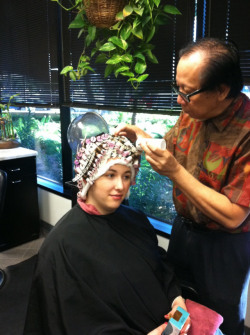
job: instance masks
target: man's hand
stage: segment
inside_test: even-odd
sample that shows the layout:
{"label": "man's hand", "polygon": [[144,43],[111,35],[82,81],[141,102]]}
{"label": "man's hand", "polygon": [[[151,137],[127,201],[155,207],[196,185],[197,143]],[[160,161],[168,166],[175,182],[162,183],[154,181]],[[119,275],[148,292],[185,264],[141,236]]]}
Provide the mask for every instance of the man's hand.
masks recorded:
{"label": "man's hand", "polygon": [[132,142],[136,142],[137,139],[141,137],[142,138],[150,138],[152,137],[138,127],[133,125],[122,124],[118,126],[117,127],[114,131],[114,135],[116,136],[120,135],[121,136],[125,136],[131,140]]}
{"label": "man's hand", "polygon": [[235,229],[241,225],[250,213],[250,209],[231,202],[227,196],[203,184],[182,166],[168,150],[164,150],[154,147],[149,144],[145,144],[141,143],[140,145],[145,153],[145,157],[155,171],[161,175],[166,176],[173,181],[178,189],[182,191],[188,199],[190,201],[204,214],[210,218],[211,220],[216,222],[228,229]]}
{"label": "man's hand", "polygon": [[145,157],[155,171],[161,175],[164,175],[172,179],[173,175],[177,172],[180,166],[180,165],[171,153],[167,150],[163,150],[152,145],[148,144],[141,144],[141,146],[145,153]]}

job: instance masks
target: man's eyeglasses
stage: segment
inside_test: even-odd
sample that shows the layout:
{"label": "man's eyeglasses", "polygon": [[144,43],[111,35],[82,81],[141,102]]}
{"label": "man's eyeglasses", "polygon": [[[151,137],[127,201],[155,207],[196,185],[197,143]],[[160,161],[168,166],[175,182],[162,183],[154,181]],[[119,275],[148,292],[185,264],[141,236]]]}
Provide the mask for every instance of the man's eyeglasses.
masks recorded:
{"label": "man's eyeglasses", "polygon": [[194,92],[187,94],[184,93],[179,91],[179,86],[175,83],[177,82],[173,82],[172,84],[172,88],[173,90],[176,94],[181,96],[186,102],[190,102],[190,97],[191,97],[200,93],[204,92],[205,91],[209,89],[204,89],[206,88],[195,90]]}

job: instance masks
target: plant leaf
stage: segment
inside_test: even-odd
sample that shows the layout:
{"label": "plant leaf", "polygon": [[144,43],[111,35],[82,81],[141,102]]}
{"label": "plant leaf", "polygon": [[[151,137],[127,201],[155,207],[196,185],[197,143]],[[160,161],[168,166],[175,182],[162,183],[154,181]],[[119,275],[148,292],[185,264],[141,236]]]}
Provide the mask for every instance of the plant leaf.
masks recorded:
{"label": "plant leaf", "polygon": [[150,74],[144,74],[142,75],[137,78],[138,82],[141,82],[145,80],[149,75]]}
{"label": "plant leaf", "polygon": [[109,41],[116,45],[124,50],[126,50],[128,46],[127,42],[125,40],[121,39],[116,36],[113,36],[107,40]]}
{"label": "plant leaf", "polygon": [[101,40],[97,40],[95,44],[97,49],[101,49],[100,48],[102,45],[100,41]]}
{"label": "plant leaf", "polygon": [[112,65],[110,64],[106,66],[104,76],[105,78],[109,76],[114,70],[115,67]]}
{"label": "plant leaf", "polygon": [[93,48],[91,51],[91,54],[90,54],[92,58],[98,50],[97,48]]}
{"label": "plant leaf", "polygon": [[79,31],[77,36],[78,38],[79,39],[84,31],[86,30],[82,28],[83,29],[79,29],[81,30]]}
{"label": "plant leaf", "polygon": [[65,67],[61,70],[60,74],[67,74],[68,72],[73,70],[73,67],[71,66],[67,66]]}
{"label": "plant leaf", "polygon": [[70,23],[69,28],[70,29],[75,29],[78,28],[76,29],[80,28],[79,29],[84,27],[85,26],[85,22],[81,13],[78,13],[73,21]]}
{"label": "plant leaf", "polygon": [[136,73],[140,74],[144,73],[147,67],[146,63],[143,61],[139,59],[136,64],[135,67],[135,71]]}
{"label": "plant leaf", "polygon": [[165,12],[170,14],[174,14],[181,15],[181,13],[175,6],[171,5],[165,5],[163,9],[164,11]]}
{"label": "plant leaf", "polygon": [[83,67],[85,68],[83,69],[87,69],[93,72],[95,72],[95,70],[91,67],[88,65],[87,65]]}
{"label": "plant leaf", "polygon": [[138,58],[144,61],[145,63],[145,56],[140,52],[136,52],[134,55],[134,57]]}
{"label": "plant leaf", "polygon": [[133,9],[130,5],[126,5],[123,10],[123,16],[126,17],[132,14],[133,10]]}
{"label": "plant leaf", "polygon": [[99,48],[100,51],[110,51],[116,49],[115,45],[113,43],[109,42],[106,43]]}
{"label": "plant leaf", "polygon": [[90,37],[91,41],[93,41],[95,39],[96,35],[96,27],[94,26],[89,26],[88,29],[88,34]]}
{"label": "plant leaf", "polygon": [[143,32],[141,28],[141,26],[137,26],[136,28],[132,30],[133,35],[134,35],[140,39],[143,39]]}
{"label": "plant leaf", "polygon": [[149,16],[145,17],[143,17],[141,23],[143,28],[151,19],[151,17]]}
{"label": "plant leaf", "polygon": [[89,46],[92,42],[91,36],[88,34],[86,37],[84,42],[86,46]]}
{"label": "plant leaf", "polygon": [[120,73],[121,75],[131,77],[131,78],[134,77],[134,73],[127,71],[129,72],[122,72]]}
{"label": "plant leaf", "polygon": [[111,30],[119,30],[119,28],[121,24],[120,20],[119,22],[118,22],[109,28]]}
{"label": "plant leaf", "polygon": [[144,9],[145,8],[138,8],[134,6],[133,8],[134,12],[140,16],[142,16]]}
{"label": "plant leaf", "polygon": [[136,77],[132,77],[134,78],[131,78],[127,81],[131,82],[135,81],[134,82],[136,81],[137,83],[138,79]]}
{"label": "plant leaf", "polygon": [[90,60],[90,57],[84,54],[82,54],[80,58],[81,63],[82,62],[86,62]]}
{"label": "plant leaf", "polygon": [[130,54],[125,54],[121,56],[121,61],[127,62],[128,63],[132,63],[133,61],[133,56]]}
{"label": "plant leaf", "polygon": [[159,5],[161,1],[162,0],[153,0],[156,6],[159,7]]}
{"label": "plant leaf", "polygon": [[133,82],[132,81],[136,82],[134,81],[139,82],[141,82],[146,79],[149,75],[147,74],[143,74],[145,75],[142,75],[136,78],[131,78],[127,81]]}
{"label": "plant leaf", "polygon": [[117,13],[115,18],[116,18],[117,21],[120,21],[124,19],[123,12],[122,11]]}
{"label": "plant leaf", "polygon": [[169,20],[172,20],[172,18],[168,15],[164,13],[159,15],[158,15],[155,21],[155,24],[158,25],[164,25],[168,24]]}
{"label": "plant leaf", "polygon": [[158,64],[158,61],[156,57],[152,52],[151,50],[147,50],[146,53],[148,58],[152,63],[157,64]]}
{"label": "plant leaf", "polygon": [[106,63],[107,59],[106,55],[102,53],[103,54],[99,54],[96,58],[95,63]]}
{"label": "plant leaf", "polygon": [[141,24],[141,20],[138,16],[133,22],[133,29],[134,29],[139,25]]}
{"label": "plant leaf", "polygon": [[78,66],[79,69],[84,68],[90,63],[88,62],[83,62],[85,61],[81,62],[80,62]]}
{"label": "plant leaf", "polygon": [[132,30],[132,26],[130,24],[126,24],[121,30],[120,35],[122,39],[127,40],[131,34]]}
{"label": "plant leaf", "polygon": [[148,43],[153,37],[155,33],[155,29],[156,30],[154,25],[151,29],[151,30],[146,40],[146,43]]}
{"label": "plant leaf", "polygon": [[117,55],[113,55],[107,62],[106,60],[106,64],[116,64],[120,63],[122,59],[121,60],[121,56],[116,54]]}
{"label": "plant leaf", "polygon": [[115,70],[115,74],[120,74],[118,73],[122,72],[126,71],[130,69],[128,66],[123,66],[119,67],[119,68]]}
{"label": "plant leaf", "polygon": [[70,78],[74,81],[76,81],[77,77],[75,72],[74,71],[70,71],[69,74]]}

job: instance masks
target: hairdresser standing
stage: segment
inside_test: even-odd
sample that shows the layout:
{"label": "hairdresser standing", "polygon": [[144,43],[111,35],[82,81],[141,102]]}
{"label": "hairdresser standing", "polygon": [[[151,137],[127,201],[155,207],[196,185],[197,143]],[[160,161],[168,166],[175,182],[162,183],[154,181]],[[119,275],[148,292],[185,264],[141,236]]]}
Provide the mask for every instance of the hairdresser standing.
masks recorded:
{"label": "hairdresser standing", "polygon": [[[173,226],[168,253],[170,259],[174,264],[178,275],[188,281],[197,289],[202,302],[225,317],[221,329],[226,335],[243,335],[250,270],[250,121],[250,101],[242,92],[242,79],[238,52],[233,44],[211,38],[198,41],[189,45],[181,51],[176,73],[176,82],[172,87],[178,95],[177,101],[182,107],[182,112],[175,126],[166,134],[167,150],[156,149],[149,145],[143,145],[146,158],[155,171],[170,178],[173,182],[173,198],[178,215]],[[117,130],[117,134],[125,135],[134,140],[139,137],[149,137],[146,133],[134,126],[126,126]]]}

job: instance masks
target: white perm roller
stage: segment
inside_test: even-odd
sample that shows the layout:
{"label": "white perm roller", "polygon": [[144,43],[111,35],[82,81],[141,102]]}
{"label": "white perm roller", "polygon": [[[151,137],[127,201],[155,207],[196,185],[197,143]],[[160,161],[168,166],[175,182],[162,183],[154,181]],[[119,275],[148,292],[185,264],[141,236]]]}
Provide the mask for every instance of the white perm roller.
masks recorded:
{"label": "white perm roller", "polygon": [[152,146],[156,149],[157,148],[161,148],[159,149],[165,150],[166,148],[166,141],[163,139],[144,138],[143,138],[139,138],[136,142],[136,148],[141,151],[143,151],[143,150],[140,144],[144,144],[144,143]]}

